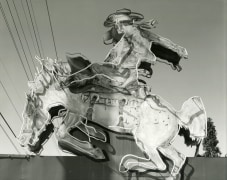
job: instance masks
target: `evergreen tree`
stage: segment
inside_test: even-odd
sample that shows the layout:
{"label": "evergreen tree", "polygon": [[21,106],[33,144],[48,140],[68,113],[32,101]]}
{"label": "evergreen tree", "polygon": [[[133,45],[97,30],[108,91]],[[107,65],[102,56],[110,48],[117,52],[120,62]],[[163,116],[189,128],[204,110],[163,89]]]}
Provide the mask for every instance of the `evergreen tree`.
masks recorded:
{"label": "evergreen tree", "polygon": [[218,146],[217,145],[219,142],[217,138],[217,134],[215,126],[211,118],[208,118],[207,121],[207,136],[208,137],[204,138],[202,145],[203,143],[203,150],[206,152],[202,155],[205,157],[220,157],[221,153],[221,152]]}
{"label": "evergreen tree", "polygon": [[219,157],[221,156],[221,152],[218,146],[216,145],[220,142],[217,139],[217,134],[216,129],[214,123],[211,118],[208,118],[207,121],[207,137],[202,141],[203,149],[206,152],[202,155],[199,154],[199,149],[201,142],[196,142],[198,141],[193,140],[190,138],[190,134],[189,130],[182,128],[180,129],[179,134],[180,136],[184,136],[186,146],[196,146],[195,152],[194,156],[197,157],[197,156],[199,157],[203,156],[204,157]]}

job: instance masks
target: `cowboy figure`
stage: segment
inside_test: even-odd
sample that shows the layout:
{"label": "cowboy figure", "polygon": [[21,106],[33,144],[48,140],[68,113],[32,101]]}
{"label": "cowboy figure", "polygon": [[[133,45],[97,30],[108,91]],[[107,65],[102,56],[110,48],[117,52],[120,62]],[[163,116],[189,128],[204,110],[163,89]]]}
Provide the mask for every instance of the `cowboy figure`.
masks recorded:
{"label": "cowboy figure", "polygon": [[130,77],[120,86],[125,88],[129,85],[138,80],[140,68],[141,69],[145,70],[146,74],[145,75],[151,76],[152,72],[150,65],[152,65],[157,61],[165,62],[171,65],[173,69],[181,70],[179,63],[182,58],[187,58],[188,55],[186,49],[178,45],[167,39],[153,33],[149,30],[156,27],[157,21],[153,20],[146,22],[139,22],[144,18],[142,14],[132,12],[128,9],[121,9],[112,14],[109,15],[104,23],[104,27],[108,27],[112,28],[104,34],[104,44],[114,44],[114,47],[110,51],[107,56],[104,62],[109,62],[114,64],[121,68],[126,68],[130,69]]}

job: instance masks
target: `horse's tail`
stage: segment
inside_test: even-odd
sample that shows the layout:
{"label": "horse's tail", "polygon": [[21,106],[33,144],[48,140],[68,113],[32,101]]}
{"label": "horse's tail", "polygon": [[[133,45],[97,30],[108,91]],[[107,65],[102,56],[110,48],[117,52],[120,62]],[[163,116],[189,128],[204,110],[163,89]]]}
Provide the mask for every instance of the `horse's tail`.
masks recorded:
{"label": "horse's tail", "polygon": [[178,112],[177,113],[180,119],[179,123],[181,127],[183,127],[189,130],[190,134],[190,137],[193,139],[197,139],[201,140],[202,138],[206,137],[207,131],[207,118],[205,109],[202,101],[200,97],[195,97],[197,96],[189,98],[187,101],[186,100],[182,106],[181,110]]}

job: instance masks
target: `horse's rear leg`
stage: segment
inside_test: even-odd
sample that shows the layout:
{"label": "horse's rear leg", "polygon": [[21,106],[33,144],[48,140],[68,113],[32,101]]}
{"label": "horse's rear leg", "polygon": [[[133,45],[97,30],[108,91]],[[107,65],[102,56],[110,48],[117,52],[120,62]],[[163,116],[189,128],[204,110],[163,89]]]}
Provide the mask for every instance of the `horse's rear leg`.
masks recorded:
{"label": "horse's rear leg", "polygon": [[170,146],[163,147],[159,147],[159,149],[163,155],[164,155],[173,161],[174,165],[173,166],[173,170],[172,168],[171,174],[174,176],[178,174],[186,159],[186,156],[177,151],[172,145],[168,145]]}
{"label": "horse's rear leg", "polygon": [[162,160],[157,150],[155,149],[150,149],[145,151],[148,151],[146,152],[149,157],[150,158],[145,158],[134,156],[136,155],[131,155],[129,154],[123,157],[120,164],[120,168],[119,168],[122,172],[122,167],[126,168],[125,169],[125,171],[132,170],[144,171],[152,169],[153,170],[158,170],[162,171],[166,169],[166,165],[165,164]]}

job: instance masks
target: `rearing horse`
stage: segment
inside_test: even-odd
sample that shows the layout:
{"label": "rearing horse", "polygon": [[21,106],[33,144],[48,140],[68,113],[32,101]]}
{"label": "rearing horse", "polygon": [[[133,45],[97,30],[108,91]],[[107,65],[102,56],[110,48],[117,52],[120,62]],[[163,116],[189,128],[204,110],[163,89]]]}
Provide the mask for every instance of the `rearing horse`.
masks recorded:
{"label": "rearing horse", "polygon": [[[95,159],[101,159],[105,158],[102,150],[91,143],[90,139],[94,138],[101,141],[106,142],[106,134],[100,129],[95,128],[87,123],[94,122],[105,128],[109,129],[115,132],[132,134],[138,147],[147,155],[147,158],[134,158],[129,154],[124,156],[121,161],[119,167],[120,171],[148,169],[164,170],[167,167],[160,157],[159,152],[173,161],[174,165],[171,174],[176,175],[182,167],[186,157],[175,149],[172,145],[172,143],[177,135],[180,127],[188,128],[191,137],[201,140],[206,134],[206,113],[201,98],[197,97],[193,97],[185,101],[180,111],[176,111],[172,106],[159,96],[152,94],[146,94],[145,98],[137,98],[127,93],[107,92],[97,92],[90,88],[85,92],[81,86],[76,87],[77,83],[81,85],[81,78],[74,82],[74,86],[75,92],[71,91],[68,87],[62,86],[62,82],[67,80],[71,72],[68,63],[58,62],[48,59],[41,61],[42,68],[33,82],[29,82],[29,87],[30,91],[27,96],[27,100],[23,115],[24,120],[19,137],[20,144],[30,151],[35,151],[35,147],[39,144],[40,138],[45,131],[48,125],[52,123],[54,117],[60,117],[62,121],[55,132],[60,146],[73,152],[78,151],[87,155]],[[69,132],[73,129],[77,129],[83,133],[88,137],[89,141],[84,141],[72,136]],[[51,113],[54,108],[54,114]]]}

